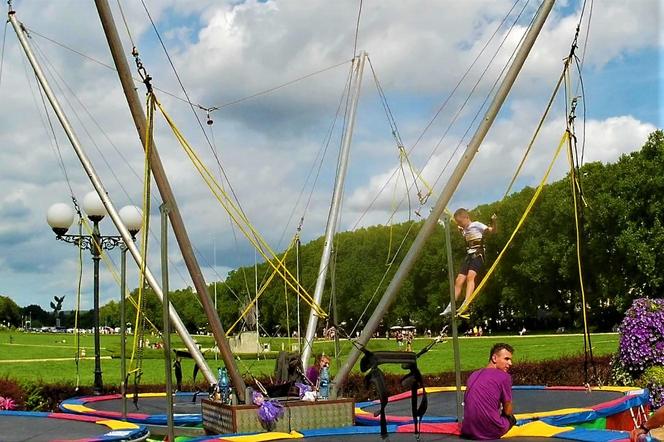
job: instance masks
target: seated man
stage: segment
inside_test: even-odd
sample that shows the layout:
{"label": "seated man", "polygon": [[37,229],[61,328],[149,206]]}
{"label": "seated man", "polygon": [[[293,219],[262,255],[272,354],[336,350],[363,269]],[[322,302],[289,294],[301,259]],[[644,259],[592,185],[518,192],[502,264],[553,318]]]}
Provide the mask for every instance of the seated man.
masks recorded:
{"label": "seated man", "polygon": [[464,398],[464,418],[461,429],[462,436],[473,439],[485,440],[490,439],[497,439],[504,435],[517,422],[513,416],[512,403],[512,380],[508,372],[512,364],[512,354],[514,350],[509,344],[499,343],[493,346],[490,352],[489,363],[487,367],[474,372],[469,377]]}

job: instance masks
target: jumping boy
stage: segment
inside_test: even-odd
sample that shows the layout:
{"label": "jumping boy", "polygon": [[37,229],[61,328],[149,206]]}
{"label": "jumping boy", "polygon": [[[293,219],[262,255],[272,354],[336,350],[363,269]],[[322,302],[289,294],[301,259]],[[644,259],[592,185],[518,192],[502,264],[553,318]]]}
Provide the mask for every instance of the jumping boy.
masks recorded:
{"label": "jumping boy", "polygon": [[[465,299],[468,300],[482,276],[484,265],[484,257],[485,253],[484,244],[484,235],[487,233],[496,233],[496,214],[491,215],[491,227],[480,222],[471,220],[469,212],[463,208],[459,208],[454,214],[454,219],[466,242],[466,249],[467,253],[465,257],[455,281],[455,298],[458,303],[464,283],[466,284],[466,294]],[[440,315],[446,315],[451,313],[451,303],[447,307]]]}

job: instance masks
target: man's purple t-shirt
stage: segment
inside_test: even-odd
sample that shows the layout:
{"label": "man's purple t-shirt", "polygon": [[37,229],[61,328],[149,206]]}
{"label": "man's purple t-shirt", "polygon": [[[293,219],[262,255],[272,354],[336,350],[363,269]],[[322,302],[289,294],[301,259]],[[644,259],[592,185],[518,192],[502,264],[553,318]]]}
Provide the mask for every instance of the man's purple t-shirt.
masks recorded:
{"label": "man's purple t-shirt", "polygon": [[502,370],[494,368],[484,368],[471,374],[468,380],[464,400],[464,419],[461,430],[463,436],[474,439],[498,439],[510,429],[510,421],[502,415],[501,404],[512,400],[512,394],[511,390],[512,384],[511,376]]}

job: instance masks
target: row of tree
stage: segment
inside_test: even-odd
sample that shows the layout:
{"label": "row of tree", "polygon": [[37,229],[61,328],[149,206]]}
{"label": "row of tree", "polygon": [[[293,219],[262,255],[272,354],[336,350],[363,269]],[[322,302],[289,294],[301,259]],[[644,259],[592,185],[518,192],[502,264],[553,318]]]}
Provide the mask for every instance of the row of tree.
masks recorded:
{"label": "row of tree", "polygon": [[[579,170],[585,205],[583,216],[582,261],[589,321],[595,330],[610,330],[619,322],[625,310],[636,297],[661,297],[664,236],[664,137],[661,130],[651,134],[643,147],[611,164],[588,163]],[[473,305],[470,325],[481,325],[495,332],[520,329],[572,329],[581,327],[581,308],[573,205],[570,179],[566,177],[545,187],[539,200],[482,293]],[[331,292],[335,293],[337,318],[321,322],[321,327],[337,323],[347,334],[366,321],[420,228],[421,220],[390,226],[375,226],[335,235],[335,266],[329,273],[321,307],[332,316]],[[443,227],[439,225],[384,320],[385,328],[394,325],[415,325],[421,330],[438,330],[444,325],[439,313],[448,303],[449,292]],[[261,331],[265,334],[290,334],[297,329],[297,322],[305,326],[309,309],[304,302],[300,304],[301,318],[297,318],[297,296],[275,278],[259,301]],[[527,187],[501,201],[479,206],[472,211],[472,218],[488,223],[491,213],[498,213],[499,232],[487,238],[487,265],[491,264],[511,234],[535,190]],[[217,285],[218,311],[223,324],[231,325],[254,295],[253,287],[247,287],[246,280],[253,280],[254,268],[240,268],[230,272],[226,280]],[[193,289],[173,291],[171,298],[186,326],[192,331],[206,328],[207,322]],[[301,246],[299,253],[301,285],[311,293],[316,281],[323,237]],[[114,326],[119,324],[119,307],[116,301],[101,307],[101,322]],[[156,297],[148,290],[146,313],[161,328],[161,308]],[[452,242],[455,266],[459,265],[465,252],[462,237],[453,231]],[[259,280],[264,280],[271,272],[264,262],[258,266]],[[295,251],[286,257],[286,265],[295,274]],[[7,303],[0,296],[0,320],[5,314]],[[127,317],[132,318],[135,311],[131,307]]]}

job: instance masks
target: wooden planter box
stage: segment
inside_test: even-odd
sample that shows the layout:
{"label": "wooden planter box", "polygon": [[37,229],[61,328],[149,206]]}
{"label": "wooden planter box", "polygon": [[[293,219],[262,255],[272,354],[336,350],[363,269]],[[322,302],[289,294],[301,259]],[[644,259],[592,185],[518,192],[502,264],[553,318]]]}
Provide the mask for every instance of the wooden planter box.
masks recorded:
{"label": "wooden planter box", "polygon": [[[284,406],[284,416],[277,421],[272,431],[286,432],[309,429],[332,427],[342,427],[354,425],[354,400],[345,398],[334,400],[323,400],[315,402],[295,401],[284,401],[280,403]],[[220,402],[204,399],[202,403],[202,411],[204,428],[208,434],[221,434],[268,431],[259,421],[257,411],[259,406],[251,405],[225,405]]]}

